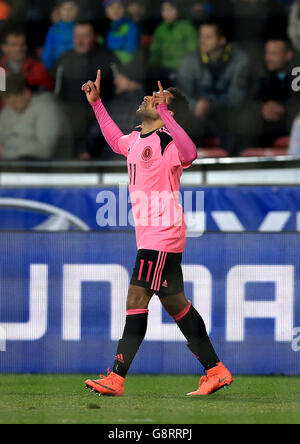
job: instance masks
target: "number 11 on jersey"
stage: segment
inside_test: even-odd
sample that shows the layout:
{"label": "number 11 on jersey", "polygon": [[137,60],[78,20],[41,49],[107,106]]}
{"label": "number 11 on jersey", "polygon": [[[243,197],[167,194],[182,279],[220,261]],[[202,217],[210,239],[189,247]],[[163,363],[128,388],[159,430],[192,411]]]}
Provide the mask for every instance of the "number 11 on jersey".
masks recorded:
{"label": "number 11 on jersey", "polygon": [[129,164],[129,171],[130,181],[130,185],[135,185],[136,183],[136,164]]}

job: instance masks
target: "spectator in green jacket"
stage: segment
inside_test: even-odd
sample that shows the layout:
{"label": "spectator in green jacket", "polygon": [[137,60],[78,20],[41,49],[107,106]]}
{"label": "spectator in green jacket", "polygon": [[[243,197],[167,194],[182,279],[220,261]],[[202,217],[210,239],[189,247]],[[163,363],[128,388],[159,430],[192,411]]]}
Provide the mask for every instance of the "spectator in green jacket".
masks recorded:
{"label": "spectator in green jacket", "polygon": [[161,11],[163,22],[156,28],[150,48],[150,64],[154,69],[153,76],[162,79],[168,79],[172,82],[174,82],[178,70],[185,57],[191,52],[196,51],[198,38],[196,30],[190,21],[181,18],[181,14],[180,9],[176,1],[168,0],[162,3]]}

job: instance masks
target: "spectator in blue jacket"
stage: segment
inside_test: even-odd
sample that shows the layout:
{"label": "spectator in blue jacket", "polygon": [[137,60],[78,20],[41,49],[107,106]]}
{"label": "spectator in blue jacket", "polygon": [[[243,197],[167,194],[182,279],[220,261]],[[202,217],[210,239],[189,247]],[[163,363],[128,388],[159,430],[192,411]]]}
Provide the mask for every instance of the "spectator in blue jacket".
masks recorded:
{"label": "spectator in blue jacket", "polygon": [[59,8],[60,20],[58,23],[51,26],[48,32],[42,55],[42,61],[49,71],[53,70],[57,59],[66,51],[73,49],[73,33],[76,19],[79,13],[79,9],[75,1],[61,0],[59,3]]}
{"label": "spectator in blue jacket", "polygon": [[125,5],[123,0],[105,0],[104,5],[105,11],[107,18],[111,20],[111,27],[109,32],[108,32],[106,44],[108,48],[114,52],[121,62],[123,64],[129,63],[133,58],[140,44],[140,34],[138,26],[129,18],[125,16]]}

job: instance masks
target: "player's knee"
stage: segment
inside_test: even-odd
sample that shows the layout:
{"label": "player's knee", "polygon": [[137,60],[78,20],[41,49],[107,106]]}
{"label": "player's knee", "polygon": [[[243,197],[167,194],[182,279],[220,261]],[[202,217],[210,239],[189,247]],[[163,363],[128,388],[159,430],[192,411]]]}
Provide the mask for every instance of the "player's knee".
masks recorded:
{"label": "player's knee", "polygon": [[127,303],[127,310],[140,309],[147,309],[152,296],[151,291],[150,293],[147,289],[140,287],[130,286],[128,294]]}
{"label": "player's knee", "polygon": [[160,299],[163,306],[170,316],[174,317],[175,316],[182,312],[189,304],[189,302],[186,298],[184,294],[184,293],[177,294],[179,295],[165,297]]}

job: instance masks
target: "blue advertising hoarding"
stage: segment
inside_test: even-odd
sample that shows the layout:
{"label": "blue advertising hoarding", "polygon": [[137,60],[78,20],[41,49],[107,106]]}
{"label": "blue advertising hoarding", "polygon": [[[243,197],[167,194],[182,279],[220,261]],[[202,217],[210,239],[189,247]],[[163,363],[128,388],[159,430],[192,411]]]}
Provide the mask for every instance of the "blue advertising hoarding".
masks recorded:
{"label": "blue advertising hoarding", "polygon": [[[135,235],[127,231],[111,232],[68,232],[62,233],[0,232],[0,373],[86,373],[97,374],[112,366],[118,340],[124,326],[127,288],[136,256]],[[213,342],[220,357],[235,374],[300,374],[300,328],[299,265],[300,238],[298,233],[206,233],[200,237],[188,239],[183,261],[186,294],[204,317]],[[147,336],[131,368],[131,373],[202,373],[202,368],[186,346],[185,341],[173,320],[162,311],[158,298],[151,300]]]}
{"label": "blue advertising hoarding", "polygon": [[[120,211],[125,208],[126,217],[129,213],[130,207],[128,200],[127,188],[121,187],[109,188],[0,188],[0,230],[16,230],[65,231],[69,229],[90,230],[109,230],[118,231],[121,225],[122,230],[133,229],[128,218],[120,223]],[[236,232],[247,232],[251,231],[266,232],[300,231],[300,187],[231,187],[209,188],[194,188],[182,187],[182,201],[185,211],[197,211],[198,198],[200,195],[200,204],[204,204],[205,217],[203,229],[207,231]],[[116,209],[115,223],[101,224],[99,215],[103,215],[103,209],[110,198]]]}

